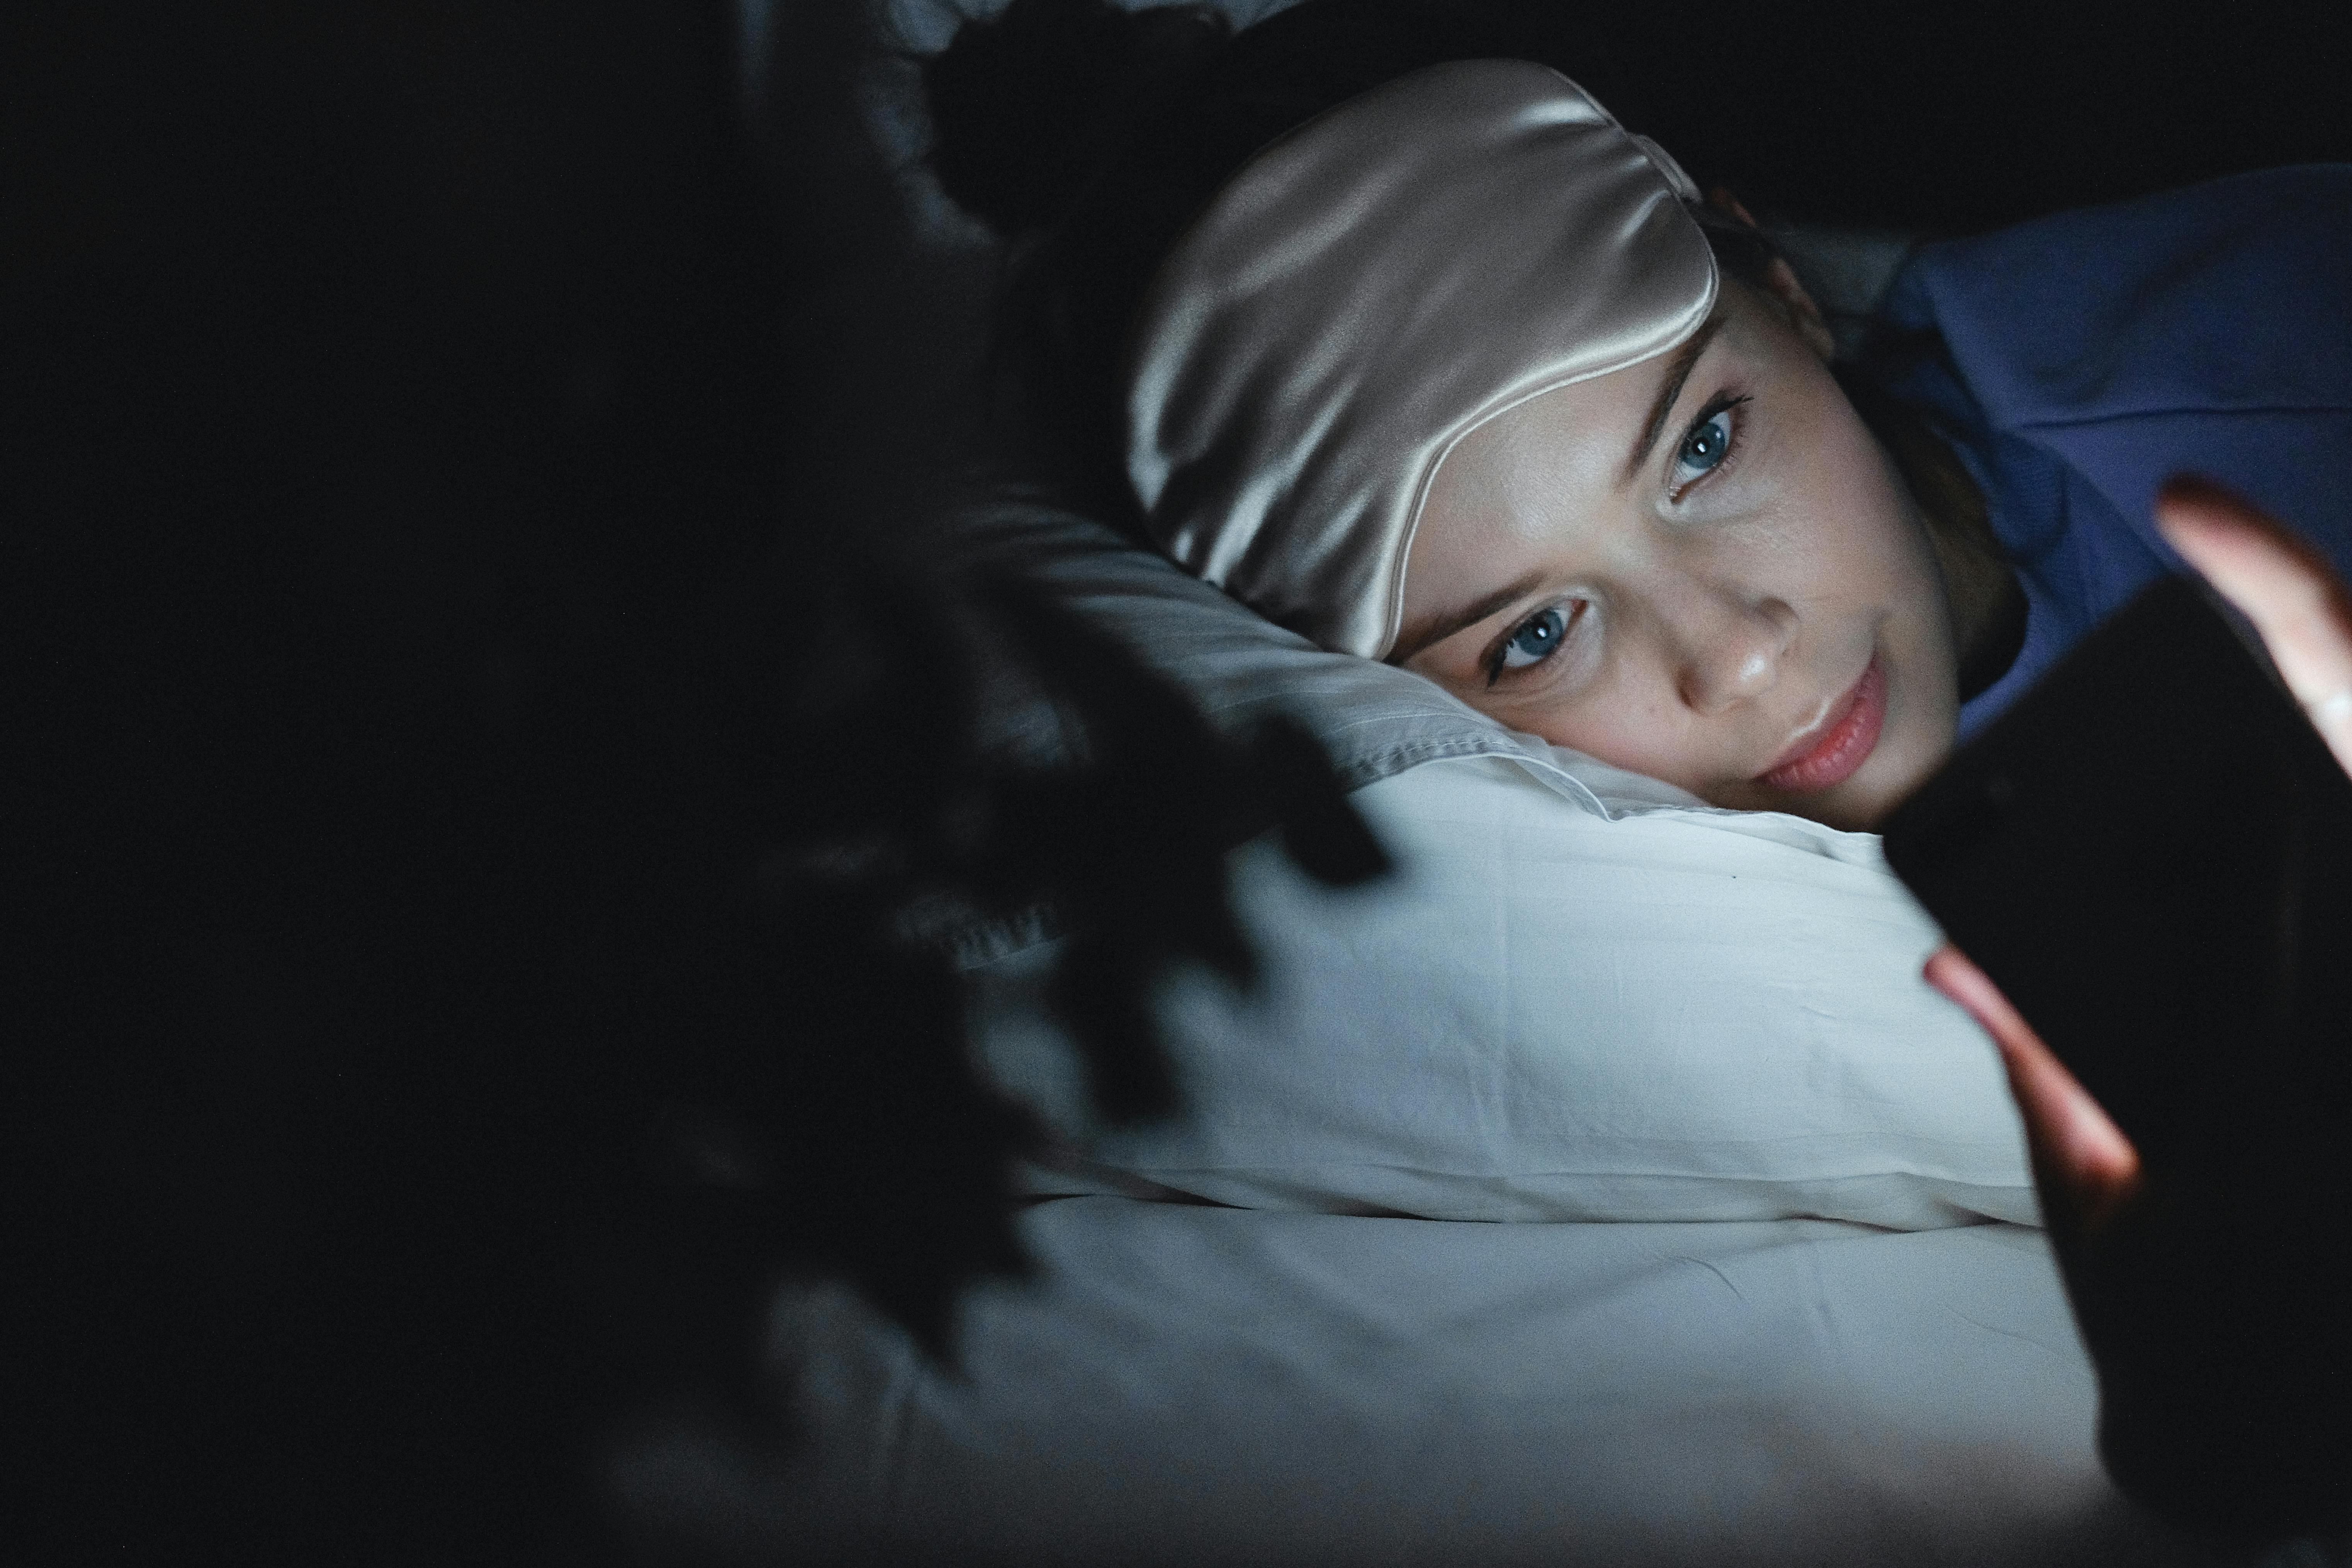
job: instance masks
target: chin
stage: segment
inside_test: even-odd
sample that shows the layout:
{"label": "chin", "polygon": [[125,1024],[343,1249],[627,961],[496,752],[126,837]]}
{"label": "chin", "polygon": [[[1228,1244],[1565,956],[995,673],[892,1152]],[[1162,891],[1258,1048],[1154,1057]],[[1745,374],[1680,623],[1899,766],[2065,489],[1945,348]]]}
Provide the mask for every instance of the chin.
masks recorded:
{"label": "chin", "polygon": [[1826,795],[1845,797],[1827,804],[1834,814],[1820,814],[1815,819],[1843,828],[1875,830],[1898,806],[1939,770],[1953,750],[1954,733],[1948,725],[1941,734],[1887,735],[1862,770]]}
{"label": "chin", "polygon": [[1741,809],[1779,811],[1846,831],[1872,831],[1892,811],[1895,802],[1880,798],[1872,793],[1843,785],[1808,796],[1790,795],[1770,802],[1750,798],[1738,803]]}
{"label": "chin", "polygon": [[1822,795],[1822,811],[1802,813],[1830,825],[1853,830],[1874,830],[1948,761],[1957,741],[1958,693],[1951,683],[1905,679],[1918,668],[1914,660],[1891,660],[1888,713],[1878,744],[1856,773]]}
{"label": "chin", "polygon": [[1851,800],[1824,801],[1819,809],[1801,813],[1828,826],[1848,831],[1875,831],[1908,792],[1897,793],[1871,792],[1858,795]]}

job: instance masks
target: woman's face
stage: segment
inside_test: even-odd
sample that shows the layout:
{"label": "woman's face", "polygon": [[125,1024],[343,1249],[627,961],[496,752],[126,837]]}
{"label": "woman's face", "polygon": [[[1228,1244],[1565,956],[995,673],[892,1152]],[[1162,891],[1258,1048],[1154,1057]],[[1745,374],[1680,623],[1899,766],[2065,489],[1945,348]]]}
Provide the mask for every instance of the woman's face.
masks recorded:
{"label": "woman's face", "polygon": [[1776,299],[1727,278],[1707,327],[1672,354],[1536,397],[1471,432],[1439,466],[1407,562],[1402,636],[1391,657],[1513,728],[1683,787],[1719,806],[1788,811],[1845,828],[1874,826],[1950,751],[1957,720],[1956,653],[1945,589],[1917,504],[1827,369],[1828,336],[1785,268],[1775,268]]}

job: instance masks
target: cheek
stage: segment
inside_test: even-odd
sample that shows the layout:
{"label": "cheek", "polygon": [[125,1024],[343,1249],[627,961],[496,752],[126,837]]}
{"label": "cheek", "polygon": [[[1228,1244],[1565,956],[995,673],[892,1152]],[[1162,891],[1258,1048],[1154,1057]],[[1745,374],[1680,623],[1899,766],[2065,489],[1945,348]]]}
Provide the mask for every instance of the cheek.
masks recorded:
{"label": "cheek", "polygon": [[[1885,657],[1889,684],[1886,727],[1869,763],[1835,793],[1845,826],[1870,826],[1941,763],[1952,746],[1958,718],[1957,661],[1945,585],[1924,521],[1888,457],[1849,410],[1846,427],[1821,442],[1809,475],[1819,527],[1819,578],[1836,607],[1871,617],[1870,632]],[[1824,623],[1843,618],[1824,604]]]}
{"label": "cheek", "polygon": [[1488,708],[1504,723],[1609,763],[1703,793],[1715,770],[1710,767],[1706,737],[1679,701],[1665,661],[1650,649],[1637,647],[1617,648],[1598,679],[1565,699],[1536,700],[1510,708]]}
{"label": "cheek", "polygon": [[1826,421],[1829,429],[1809,449],[1788,495],[1818,539],[1823,569],[1832,576],[1916,576],[1927,542],[1918,537],[1903,489],[1868,434],[1844,427],[1844,421]]}
{"label": "cheek", "polygon": [[1818,586],[1821,598],[1874,600],[1901,614],[1941,609],[1940,585],[1928,540],[1905,488],[1878,445],[1849,413],[1844,418],[1824,417],[1817,436],[1798,447],[1805,456],[1780,493],[1778,510],[1790,534],[1802,539],[1808,575]]}

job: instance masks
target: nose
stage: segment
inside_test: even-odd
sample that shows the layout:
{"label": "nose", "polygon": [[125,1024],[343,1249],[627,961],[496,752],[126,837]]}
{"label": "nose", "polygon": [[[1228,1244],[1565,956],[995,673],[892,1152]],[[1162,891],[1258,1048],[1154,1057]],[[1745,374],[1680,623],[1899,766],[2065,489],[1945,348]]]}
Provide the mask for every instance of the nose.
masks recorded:
{"label": "nose", "polygon": [[1706,716],[1719,712],[1771,690],[1796,635],[1798,618],[1791,605],[1774,596],[1752,597],[1731,592],[1702,590],[1678,609],[1676,632],[1680,648],[1677,685],[1680,698],[1690,710]]}

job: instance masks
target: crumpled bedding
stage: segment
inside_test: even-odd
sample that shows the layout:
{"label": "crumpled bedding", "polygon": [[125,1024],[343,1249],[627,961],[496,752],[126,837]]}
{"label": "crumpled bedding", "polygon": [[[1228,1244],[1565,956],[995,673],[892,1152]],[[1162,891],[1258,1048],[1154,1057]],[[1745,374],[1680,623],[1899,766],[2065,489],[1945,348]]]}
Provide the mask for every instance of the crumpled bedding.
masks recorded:
{"label": "crumpled bedding", "polygon": [[1366,786],[1352,796],[1400,868],[1378,885],[1336,893],[1309,884],[1264,839],[1232,857],[1230,889],[1265,970],[1260,985],[1239,996],[1205,974],[1171,975],[1155,1003],[1184,1105],[1174,1117],[1137,1126],[1097,1127],[1086,1111],[1082,1070],[1043,1001],[1048,945],[974,969],[971,1016],[976,1045],[1003,1089],[1036,1110],[1084,1163],[1032,1173],[1033,1191],[1142,1195],[1125,1178],[1244,1207],[1478,1221],[1750,1221],[1821,1216],[1902,1230],[2038,1218],[2020,1124],[1993,1051],[1975,1024],[1919,978],[1939,933],[1885,868],[1876,839],[1776,815],[1680,807],[1553,787],[1556,774],[1491,755],[1431,762]]}
{"label": "crumpled bedding", "polygon": [[2005,1224],[1898,1234],[1841,1222],[1497,1225],[1255,1211],[1092,1196],[1042,1202],[1024,1218],[1037,1278],[978,1289],[961,1314],[961,1377],[926,1364],[907,1339],[838,1286],[787,1289],[777,1307],[775,1362],[807,1439],[794,1458],[752,1467],[707,1434],[651,1435],[616,1463],[624,1491],[648,1518],[700,1510],[749,1560],[1161,1564],[1234,1563],[2190,1564],[2249,1560],[2170,1536],[2112,1492],[2093,1454],[2095,1388],[2040,1232]]}

